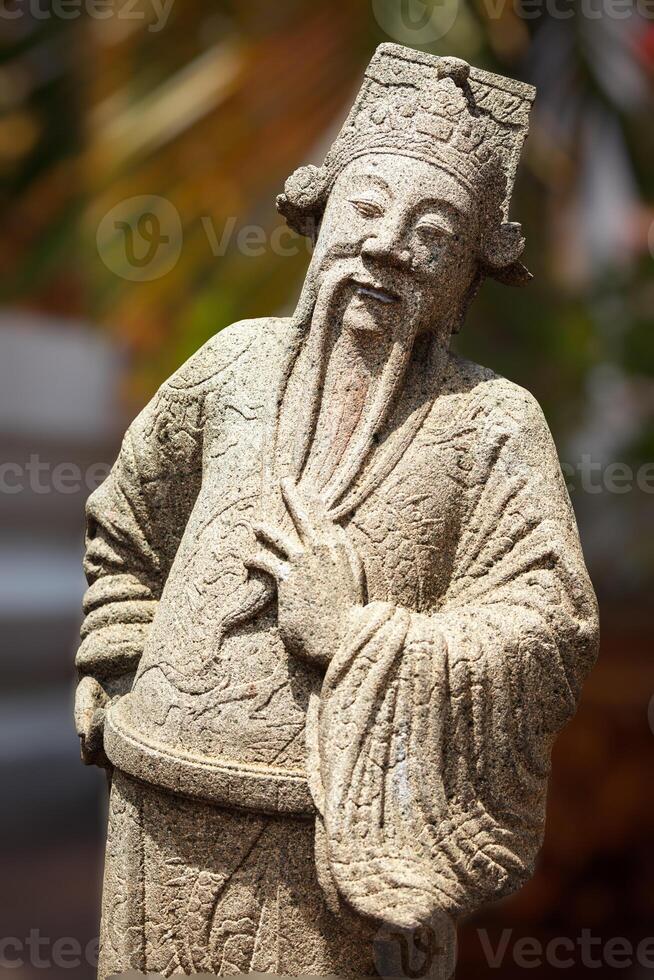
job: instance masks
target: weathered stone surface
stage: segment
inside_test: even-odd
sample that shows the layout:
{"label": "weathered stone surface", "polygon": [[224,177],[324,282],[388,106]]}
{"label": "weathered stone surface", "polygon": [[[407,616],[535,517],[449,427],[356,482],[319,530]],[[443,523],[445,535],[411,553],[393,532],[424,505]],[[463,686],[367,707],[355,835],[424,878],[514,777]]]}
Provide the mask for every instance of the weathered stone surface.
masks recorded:
{"label": "weathered stone surface", "polygon": [[428,973],[445,976],[451,971],[453,924],[460,915],[519,886],[530,875],[543,832],[547,773],[553,736],[571,715],[597,648],[597,613],[555,448],[536,400],[519,386],[450,353],[449,343],[485,275],[516,285],[526,281],[520,226],[509,222],[507,208],[534,90],[449,60],[386,44],[376,53],[355,106],[322,168],[301,168],[277,203],[294,228],[320,234],[295,317],[237,323],[215,337],[168,381],[130,427],[112,474],[88,502],[87,591],[76,718],[85,759],[114,769],[105,879],[101,975],[124,971],[365,975],[403,970],[394,942],[419,928],[439,937]]}

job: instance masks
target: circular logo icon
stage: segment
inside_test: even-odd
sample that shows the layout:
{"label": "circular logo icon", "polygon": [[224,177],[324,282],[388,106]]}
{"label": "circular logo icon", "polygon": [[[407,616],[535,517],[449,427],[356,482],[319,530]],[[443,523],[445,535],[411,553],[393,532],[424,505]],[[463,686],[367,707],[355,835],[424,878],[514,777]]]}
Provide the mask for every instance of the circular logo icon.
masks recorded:
{"label": "circular logo icon", "polygon": [[454,973],[457,960],[457,938],[456,927],[452,919],[444,913],[435,915],[431,924],[413,929],[402,929],[384,925],[376,934],[373,941],[373,957],[376,970],[380,977],[391,977],[395,980],[450,980]]}
{"label": "circular logo icon", "polygon": [[453,26],[457,17],[461,0],[372,0],[373,11],[377,23],[388,36],[404,44],[423,46],[430,44],[444,37]]}
{"label": "circular logo icon", "polygon": [[174,205],[164,197],[151,195],[139,195],[121,201],[105,214],[98,227],[96,238],[98,252],[105,265],[115,274],[130,281],[140,282],[158,279],[170,271],[178,261],[182,249],[183,234],[180,216]]}

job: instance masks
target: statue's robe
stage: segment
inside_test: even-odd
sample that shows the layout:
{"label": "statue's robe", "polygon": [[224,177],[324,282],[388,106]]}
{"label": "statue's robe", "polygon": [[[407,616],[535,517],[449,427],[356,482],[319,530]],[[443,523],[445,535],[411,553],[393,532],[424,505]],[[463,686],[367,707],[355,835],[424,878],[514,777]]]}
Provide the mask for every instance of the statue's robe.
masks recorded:
{"label": "statue's robe", "polygon": [[263,576],[248,576],[243,562],[254,550],[253,521],[290,525],[279,498],[279,478],[298,474],[319,379],[309,343],[292,320],[268,319],[236,324],[213,339],[168,381],[132,425],[110,476],[89,500],[86,569],[90,584],[77,667],[113,696],[105,719],[105,750],[114,767],[103,906],[101,971],[336,973],[351,975],[371,972],[368,936],[378,923],[406,929],[450,919],[516,888],[530,875],[543,834],[546,784],[553,736],[574,711],[580,686],[597,653],[597,614],[571,507],[546,422],[534,398],[520,387],[423,339],[416,346],[402,390],[381,430],[347,457],[321,495],[331,514],[345,529],[365,566],[367,602],[349,613],[348,632],[325,674],[286,651],[277,631],[275,603],[265,605]]}

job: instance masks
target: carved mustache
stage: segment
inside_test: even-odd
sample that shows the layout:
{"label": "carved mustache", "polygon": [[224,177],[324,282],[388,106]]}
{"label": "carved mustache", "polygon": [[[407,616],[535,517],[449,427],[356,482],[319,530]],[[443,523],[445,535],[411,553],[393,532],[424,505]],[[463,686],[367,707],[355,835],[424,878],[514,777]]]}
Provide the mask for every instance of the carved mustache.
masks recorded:
{"label": "carved mustache", "polygon": [[384,305],[399,304],[409,294],[407,276],[398,270],[382,268],[383,263],[363,262],[359,246],[349,248],[339,245],[327,250],[320,264],[320,272],[331,271],[337,264],[342,266],[337,281],[337,289],[341,290],[351,283],[357,295],[374,300]]}

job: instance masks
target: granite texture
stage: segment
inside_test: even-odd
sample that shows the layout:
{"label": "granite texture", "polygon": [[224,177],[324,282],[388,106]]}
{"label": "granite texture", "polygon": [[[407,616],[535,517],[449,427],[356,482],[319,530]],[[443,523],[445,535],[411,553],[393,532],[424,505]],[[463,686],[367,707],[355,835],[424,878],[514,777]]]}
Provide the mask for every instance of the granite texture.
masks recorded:
{"label": "granite texture", "polygon": [[237,323],[219,333],[166,382],[129,429],[112,473],[88,501],[87,577],[76,717],[84,760],[113,772],[104,892],[100,976],[118,972],[331,974],[354,976],[407,973],[404,947],[425,934],[433,938],[421,975],[449,976],[454,959],[454,925],[460,916],[519,887],[531,875],[544,830],[546,788],[553,737],[572,714],[598,645],[597,613],[557,455],[540,408],[525,389],[449,352],[450,339],[486,275],[515,286],[527,282],[520,225],[507,220],[511,191],[534,92],[526,85],[476,70],[460,61],[384,44],[375,54],[352,112],[321,168],[303,168],[291,177],[277,203],[293,227],[318,238],[295,316]]}

